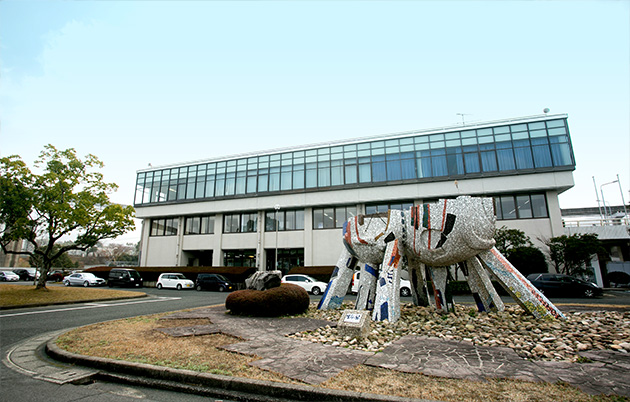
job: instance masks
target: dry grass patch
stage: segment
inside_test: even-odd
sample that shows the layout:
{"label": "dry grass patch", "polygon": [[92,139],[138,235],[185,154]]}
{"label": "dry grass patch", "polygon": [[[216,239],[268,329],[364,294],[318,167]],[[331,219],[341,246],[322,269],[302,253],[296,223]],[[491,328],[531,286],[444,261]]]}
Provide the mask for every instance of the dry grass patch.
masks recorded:
{"label": "dry grass patch", "polygon": [[175,319],[159,320],[165,314],[158,314],[96,324],[73,330],[61,336],[57,342],[58,346],[70,352],[91,356],[108,358],[211,373],[290,383],[300,383],[282,375],[262,370],[247,364],[257,358],[222,350],[218,347],[240,341],[240,339],[222,334],[182,337],[173,337],[157,331],[155,329],[180,326],[205,325],[211,323],[206,319]]}
{"label": "dry grass patch", "polygon": [[62,287],[56,286],[43,289],[35,289],[35,286],[21,285],[0,284],[0,308],[17,307],[26,307],[34,305],[51,304],[97,300],[106,300],[122,298],[140,297],[146,295],[143,292],[97,288],[69,287]]}
{"label": "dry grass patch", "polygon": [[627,401],[627,398],[616,396],[591,396],[565,383],[532,383],[523,381],[500,379],[490,379],[484,382],[433,377],[420,374],[404,373],[386,369],[361,365],[344,372],[322,384],[325,387],[350,391],[371,393],[423,399],[459,402],[596,402],[614,402]]}

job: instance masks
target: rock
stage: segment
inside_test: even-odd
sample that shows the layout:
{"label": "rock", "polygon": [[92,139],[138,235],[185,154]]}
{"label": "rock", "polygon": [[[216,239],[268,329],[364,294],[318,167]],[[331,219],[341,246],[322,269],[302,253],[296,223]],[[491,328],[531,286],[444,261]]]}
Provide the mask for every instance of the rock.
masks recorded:
{"label": "rock", "polygon": [[592,345],[585,343],[579,343],[578,341],[577,345],[577,349],[578,351],[582,351],[586,350],[591,349]]}
{"label": "rock", "polygon": [[618,345],[621,346],[624,350],[629,351],[630,351],[630,343],[626,342],[623,342]]}
{"label": "rock", "polygon": [[278,270],[279,271],[258,271],[245,280],[246,287],[247,289],[262,290],[270,289],[275,287],[279,287],[281,282],[282,272]]}
{"label": "rock", "polygon": [[543,346],[539,344],[538,344],[533,348],[532,352],[533,352],[536,354],[543,354],[545,353],[547,349]]}

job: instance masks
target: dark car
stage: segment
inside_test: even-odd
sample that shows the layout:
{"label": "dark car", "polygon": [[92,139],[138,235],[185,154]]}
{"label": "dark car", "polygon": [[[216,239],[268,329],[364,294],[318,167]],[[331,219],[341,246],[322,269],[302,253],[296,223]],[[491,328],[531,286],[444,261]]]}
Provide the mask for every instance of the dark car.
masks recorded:
{"label": "dark car", "polygon": [[595,284],[563,274],[538,273],[528,275],[527,279],[544,294],[548,296],[569,297],[593,297],[602,295],[603,290]]}
{"label": "dark car", "polygon": [[111,287],[115,286],[128,287],[143,287],[143,280],[138,271],[134,269],[122,268],[114,268],[109,271],[108,277],[108,286]]}
{"label": "dark car", "polygon": [[228,279],[222,275],[218,274],[199,274],[196,280],[195,287],[198,291],[205,290],[210,290],[222,292],[235,290],[235,285]]}
{"label": "dark car", "polygon": [[68,274],[63,271],[58,270],[54,271],[53,271],[48,274],[47,279],[49,281],[57,282],[61,282],[66,275]]}
{"label": "dark car", "polygon": [[36,271],[34,270],[30,271],[27,269],[21,268],[23,269],[14,269],[13,272],[19,276],[21,281],[31,281],[35,279]]}

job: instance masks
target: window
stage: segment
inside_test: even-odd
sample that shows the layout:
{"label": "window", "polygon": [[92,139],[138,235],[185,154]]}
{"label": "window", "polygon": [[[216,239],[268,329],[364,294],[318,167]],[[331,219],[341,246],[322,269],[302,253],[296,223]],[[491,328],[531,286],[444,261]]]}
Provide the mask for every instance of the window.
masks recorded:
{"label": "window", "polygon": [[515,219],[546,218],[548,214],[545,196],[544,194],[520,194],[516,195],[504,195],[494,197],[495,202],[496,218],[500,220]]}
{"label": "window", "polygon": [[137,173],[135,204],[142,204],[257,195],[272,192],[300,192],[304,190],[378,185],[388,182],[442,180],[451,180],[467,174],[490,176],[522,170],[563,170],[576,166],[565,118],[483,128],[427,134],[405,134],[397,138],[390,136],[385,140],[371,140],[340,146],[325,146],[298,151],[272,154]]}
{"label": "window", "polygon": [[224,222],[223,233],[240,233],[257,232],[257,213],[252,213],[230,214],[224,215]]}
{"label": "window", "polygon": [[233,267],[256,267],[256,249],[245,249],[243,250],[223,250],[224,266]]}
{"label": "window", "polygon": [[265,231],[270,232],[276,231],[276,216],[277,218],[277,230],[279,231],[304,230],[304,210],[280,210],[278,211],[267,211],[265,214]]}
{"label": "window", "polygon": [[413,205],[412,200],[407,202],[394,203],[378,204],[370,204],[366,205],[366,215],[381,213],[386,213],[389,209],[396,210],[409,210]]}
{"label": "window", "polygon": [[354,206],[340,206],[338,207],[332,207],[313,209],[313,229],[325,229],[342,228],[344,223],[349,219],[357,214],[357,208]]}
{"label": "window", "polygon": [[170,236],[177,235],[178,218],[163,218],[159,219],[151,219],[151,236]]}
{"label": "window", "polygon": [[187,217],[185,221],[184,235],[203,234],[214,234],[214,216],[193,216],[191,217]]}

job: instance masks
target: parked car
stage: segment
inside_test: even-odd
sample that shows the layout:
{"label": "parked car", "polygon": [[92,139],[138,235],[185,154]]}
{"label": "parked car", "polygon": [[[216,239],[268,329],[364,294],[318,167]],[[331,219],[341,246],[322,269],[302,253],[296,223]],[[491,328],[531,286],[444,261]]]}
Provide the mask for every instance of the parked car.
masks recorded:
{"label": "parked car", "polygon": [[290,275],[285,275],[280,282],[294,284],[300,286],[310,293],[314,295],[318,295],[322,293],[327,287],[327,283],[319,281],[307,275],[299,274],[294,274]]}
{"label": "parked car", "polygon": [[198,291],[205,290],[218,291],[220,292],[231,291],[235,289],[235,286],[229,279],[222,275],[218,274],[199,274],[196,279],[195,286]]}
{"label": "parked car", "polygon": [[[411,295],[411,285],[410,281],[400,278],[400,296],[406,297]],[[351,287],[351,292],[357,294],[360,286],[360,277],[361,271],[356,271],[353,276]]]}
{"label": "parked car", "polygon": [[18,275],[10,271],[0,271],[0,281],[17,281],[21,278]]}
{"label": "parked car", "polygon": [[164,273],[159,276],[156,287],[159,289],[166,288],[176,288],[177,290],[186,289],[190,289],[194,288],[194,282],[188,279],[181,273]]}
{"label": "parked car", "polygon": [[25,268],[20,268],[18,269],[14,269],[13,272],[19,276],[20,280],[27,281],[32,281],[36,278],[35,277],[39,278],[40,274],[39,273],[36,269],[32,268],[29,269]]}
{"label": "parked car", "polygon": [[62,279],[65,286],[70,286],[74,285],[87,287],[90,286],[103,286],[107,283],[104,279],[97,277],[91,273],[74,273]]}
{"label": "parked car", "polygon": [[55,270],[55,271],[50,272],[47,277],[47,281],[60,282],[68,275],[63,271],[59,270]]}
{"label": "parked car", "polygon": [[561,274],[540,273],[527,275],[527,279],[544,294],[548,296],[571,297],[593,297],[602,295],[603,290],[594,283],[584,281],[571,276]]}
{"label": "parked car", "polygon": [[115,286],[128,287],[143,287],[143,280],[138,271],[134,269],[122,268],[114,268],[109,271],[108,277],[108,286],[111,287]]}

